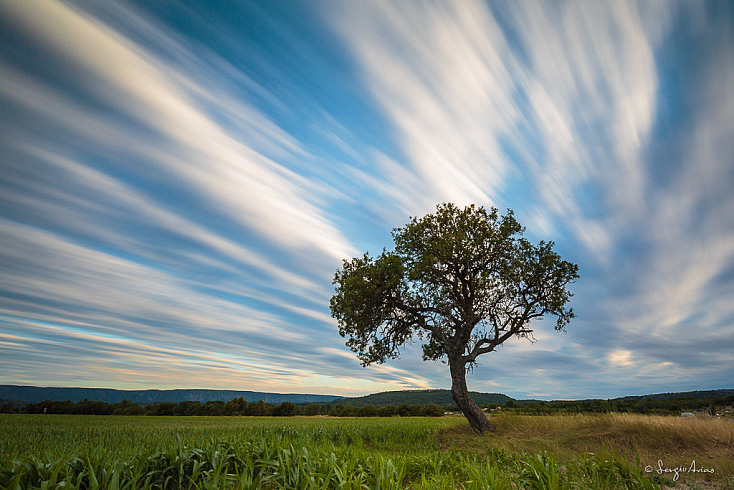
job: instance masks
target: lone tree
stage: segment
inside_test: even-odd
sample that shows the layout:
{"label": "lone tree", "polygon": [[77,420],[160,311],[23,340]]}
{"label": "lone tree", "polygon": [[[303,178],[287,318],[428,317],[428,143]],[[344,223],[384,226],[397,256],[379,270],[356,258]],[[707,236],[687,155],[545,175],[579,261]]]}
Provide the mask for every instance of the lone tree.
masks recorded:
{"label": "lone tree", "polygon": [[393,229],[394,251],[384,251],[376,259],[365,253],[363,257],[344,261],[334,278],[335,292],[330,302],[331,314],[338,322],[340,335],[348,338],[346,343],[358,356],[364,366],[398,357],[401,346],[415,337],[423,339],[423,360],[441,360],[449,365],[452,383],[451,395],[477,434],[495,430],[483,412],[469,396],[466,381],[466,371],[475,365],[478,356],[494,351],[499,345],[514,336],[532,338],[531,320],[549,315],[557,316],[555,330],[562,330],[574,316],[573,309],[565,307],[572,295],[566,287],[578,277],[578,265],[563,260],[553,249],[553,243],[542,241],[535,246],[522,236],[524,230],[509,209],[505,216],[499,216],[496,208],[489,210],[473,205],[462,208],[449,203],[437,205],[436,213],[412,219],[405,227]]}

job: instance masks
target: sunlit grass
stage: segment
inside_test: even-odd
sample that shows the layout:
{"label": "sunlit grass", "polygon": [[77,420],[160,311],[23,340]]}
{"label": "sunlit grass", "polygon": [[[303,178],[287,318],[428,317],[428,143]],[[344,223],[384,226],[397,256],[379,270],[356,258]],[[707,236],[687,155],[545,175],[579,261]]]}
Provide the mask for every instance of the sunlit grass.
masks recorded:
{"label": "sunlit grass", "polygon": [[[632,414],[579,414],[546,416],[501,415],[491,418],[498,432],[477,438],[465,425],[444,431],[440,437],[444,447],[456,447],[465,451],[475,451],[481,453],[497,449],[516,454],[534,454],[544,452],[562,462],[574,460],[584,453],[611,453],[629,461],[635,461],[638,457],[642,467],[650,465],[657,469],[659,459],[665,467],[688,466],[695,460],[697,467],[713,468],[716,481],[720,481],[724,478],[734,478],[734,423],[725,419],[709,417],[693,418]],[[710,478],[707,474],[696,478]]]}
{"label": "sunlit grass", "polygon": [[49,454],[53,457],[70,453],[82,454],[102,452],[118,458],[129,458],[143,451],[152,453],[163,450],[180,441],[189,447],[201,447],[215,442],[234,443],[248,438],[262,436],[293,439],[299,442],[329,442],[337,445],[364,446],[374,449],[399,452],[416,445],[423,447],[430,442],[430,435],[449,427],[461,424],[461,420],[449,418],[350,418],[338,419],[318,417],[162,417],[116,416],[31,415],[0,415],[0,446],[2,458],[15,458],[30,455]]}
{"label": "sunlit grass", "polygon": [[[724,487],[732,473],[734,424],[724,421],[626,415],[591,415],[534,417],[505,415],[492,418],[499,432],[479,437],[472,434],[464,418],[379,418],[339,419],[319,417],[303,418],[56,416],[0,415],[0,488],[52,488],[59,485],[69,488],[449,488],[657,488],[658,476],[644,473],[644,467],[661,459],[674,465],[689,464],[692,455],[700,467],[711,465],[716,471],[714,483]],[[704,479],[684,474],[680,482],[693,483]]]}

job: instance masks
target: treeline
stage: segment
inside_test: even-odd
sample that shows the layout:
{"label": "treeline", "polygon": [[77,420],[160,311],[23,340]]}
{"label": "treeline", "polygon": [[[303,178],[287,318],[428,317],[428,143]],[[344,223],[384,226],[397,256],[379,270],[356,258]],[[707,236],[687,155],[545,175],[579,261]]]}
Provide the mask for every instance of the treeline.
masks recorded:
{"label": "treeline", "polygon": [[651,397],[641,398],[622,398],[607,400],[551,401],[510,401],[503,405],[505,409],[510,408],[515,413],[528,414],[589,413],[606,413],[610,412],[670,415],[678,415],[682,412],[690,411],[709,412],[714,414],[724,408],[734,406],[734,395],[717,397],[699,398],[686,397],[662,399],[655,399]]}
{"label": "treeline", "polygon": [[[360,397],[354,397],[338,399],[331,402],[332,405],[338,403],[346,404],[348,403],[356,407],[361,407],[367,405],[383,406],[388,405],[398,406],[403,404],[412,405],[424,405],[433,403],[441,407],[448,407],[455,406],[450,390],[444,389],[434,389],[432,390],[411,390],[391,391],[376,393]],[[473,392],[473,390],[470,395],[474,402],[480,406],[503,404],[512,399],[505,394]]]}
{"label": "treeline", "polygon": [[285,402],[278,404],[269,404],[262,401],[248,403],[240,397],[229,401],[210,401],[203,403],[197,401],[169,402],[141,405],[125,400],[119,403],[111,404],[105,402],[84,400],[79,402],[65,401],[47,401],[19,406],[10,402],[0,405],[0,413],[47,414],[114,415],[183,416],[311,416],[324,415],[340,417],[361,417],[424,416],[438,417],[444,415],[444,409],[434,404],[422,405],[377,406],[371,405],[360,407],[354,407],[349,404],[317,404],[297,405],[291,402]]}
{"label": "treeline", "polygon": [[[374,405],[354,406],[348,403],[325,403],[295,404],[291,402],[272,404],[261,401],[248,403],[240,396],[227,402],[219,401],[198,402],[194,401],[151,403],[142,405],[125,400],[113,404],[100,401],[83,400],[78,402],[66,401],[46,401],[21,405],[8,402],[0,404],[0,413],[111,415],[188,416],[313,416],[324,415],[340,417],[441,416],[447,411],[458,412],[458,406],[439,406],[434,403],[426,404]],[[490,410],[500,407],[503,412],[532,415],[542,415],[572,413],[632,413],[670,415],[678,415],[682,412],[690,411],[694,412],[723,413],[724,408],[731,408],[734,404],[734,395],[716,397],[700,398],[685,397],[664,399],[644,398],[622,398],[606,400],[548,401],[526,400],[522,401],[510,400],[503,404],[483,404],[484,408]]]}

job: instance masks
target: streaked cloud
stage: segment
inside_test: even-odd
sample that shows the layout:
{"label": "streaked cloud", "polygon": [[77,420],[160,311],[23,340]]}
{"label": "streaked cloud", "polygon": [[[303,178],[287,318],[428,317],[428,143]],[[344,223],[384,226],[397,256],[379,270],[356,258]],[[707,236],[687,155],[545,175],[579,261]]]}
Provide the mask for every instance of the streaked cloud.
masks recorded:
{"label": "streaked cloud", "polygon": [[618,367],[629,367],[634,365],[634,361],[632,359],[632,355],[631,351],[627,350],[614,350],[609,353],[607,357],[607,361],[613,366]]}
{"label": "streaked cloud", "polygon": [[418,184],[400,201],[407,212],[428,212],[436,202],[449,200],[490,204],[495,202],[507,170],[499,139],[510,129],[519,112],[512,99],[513,81],[503,59],[510,51],[496,22],[483,4],[476,2],[457,4],[410,4],[383,2],[370,3],[349,2],[337,4],[333,13],[333,25],[346,41],[360,64],[364,79],[362,83],[380,105],[394,128],[401,153],[408,161],[406,166],[392,165],[383,167],[387,181],[406,182],[401,177],[408,172]]}
{"label": "streaked cloud", "polygon": [[[166,155],[158,145],[139,148],[147,163],[187,181],[190,192],[204,201],[210,201],[217,211],[235,222],[254,229],[268,239],[287,248],[297,248],[305,245],[338,258],[352,251],[351,247],[310,202],[304,188],[313,188],[315,184],[251,149],[242,134],[233,134],[197,106],[197,96],[208,92],[205,82],[190,78],[130,41],[70,8],[55,2],[40,2],[29,4],[9,4],[15,19],[55,51],[86,72],[90,80],[83,82],[83,87],[94,94],[104,87],[103,101],[159,135],[171,151]],[[241,119],[251,115],[250,128],[268,120],[242,101],[226,108]],[[282,149],[297,148],[294,142],[271,125],[271,132],[275,132],[275,143]],[[83,138],[89,125],[88,120],[79,125]],[[26,105],[42,105],[42,101],[25,99]],[[10,88],[11,95],[18,92],[17,85]],[[209,92],[209,101],[217,94]]]}
{"label": "streaked cloud", "polygon": [[343,344],[328,313],[331,277],[343,258],[389,246],[389,230],[445,201],[513,208],[533,240],[553,239],[564,256],[582,265],[574,305],[579,317],[562,336],[541,322],[536,343],[512,342],[486,358],[473,373],[472,389],[514,395],[572,398],[725,387],[731,378],[734,314],[730,299],[734,293],[734,134],[734,14],[730,5],[675,2],[386,2],[328,2],[316,8],[294,4],[285,12],[268,5],[155,5],[133,2],[51,2],[0,2],[0,128],[0,382],[130,387],[220,387],[287,392],[350,393],[449,385],[445,365],[421,362],[415,345],[394,363],[363,369]]}

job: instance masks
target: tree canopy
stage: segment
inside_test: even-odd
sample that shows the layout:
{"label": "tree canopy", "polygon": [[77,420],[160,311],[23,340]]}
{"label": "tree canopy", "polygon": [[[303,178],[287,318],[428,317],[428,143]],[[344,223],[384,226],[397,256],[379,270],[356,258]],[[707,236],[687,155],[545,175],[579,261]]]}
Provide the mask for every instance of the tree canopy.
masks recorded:
{"label": "tree canopy", "polygon": [[573,308],[566,307],[572,295],[566,287],[578,277],[578,266],[562,259],[553,249],[553,242],[540,241],[536,246],[523,237],[524,230],[510,210],[502,217],[495,208],[489,210],[473,205],[462,208],[447,203],[438,205],[435,213],[419,218],[413,217],[405,227],[393,229],[394,251],[384,250],[374,259],[368,254],[345,261],[334,277],[335,292],[330,303],[332,316],[338,321],[340,333],[365,366],[398,357],[402,346],[412,338],[422,339],[423,360],[442,360],[449,365],[452,378],[452,395],[476,432],[494,430],[486,417],[469,396],[465,380],[466,370],[477,362],[478,356],[491,352],[512,336],[532,337],[531,321],[549,315],[556,316],[555,328],[562,331],[574,316]]}

